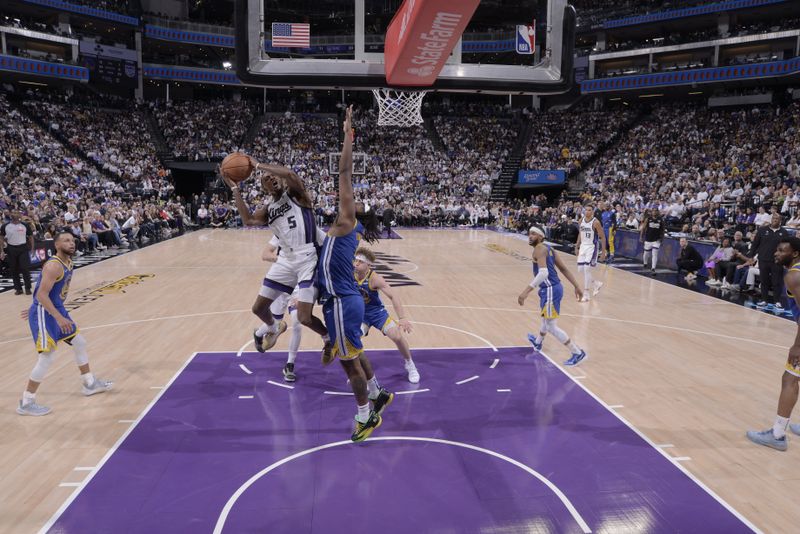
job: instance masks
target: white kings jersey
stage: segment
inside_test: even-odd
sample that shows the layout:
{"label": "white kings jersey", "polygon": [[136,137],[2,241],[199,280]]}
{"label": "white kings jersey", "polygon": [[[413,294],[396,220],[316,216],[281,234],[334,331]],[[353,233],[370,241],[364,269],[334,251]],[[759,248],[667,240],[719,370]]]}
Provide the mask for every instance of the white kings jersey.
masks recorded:
{"label": "white kings jersey", "polygon": [[312,210],[301,206],[286,193],[285,191],[279,199],[267,205],[267,224],[280,241],[281,247],[293,249],[309,244],[315,243],[317,232],[316,224]]}
{"label": "white kings jersey", "polygon": [[595,231],[594,224],[595,219],[593,218],[588,222],[585,221],[585,217],[582,217],[580,223],[579,229],[581,238],[581,246],[594,246],[598,238]]}

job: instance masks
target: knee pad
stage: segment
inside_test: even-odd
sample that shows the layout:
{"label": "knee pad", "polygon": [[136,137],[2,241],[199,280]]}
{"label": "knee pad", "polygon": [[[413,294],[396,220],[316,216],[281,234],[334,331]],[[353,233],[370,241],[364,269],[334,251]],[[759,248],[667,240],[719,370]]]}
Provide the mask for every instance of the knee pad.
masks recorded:
{"label": "knee pad", "polygon": [[569,336],[561,329],[557,325],[557,319],[549,319],[547,327],[549,332],[560,342],[563,344],[569,341]]}
{"label": "knee pad", "polygon": [[41,383],[45,377],[50,366],[51,366],[54,359],[54,353],[51,352],[47,353],[43,353],[39,355],[38,360],[30,375],[30,380]]}
{"label": "knee pad", "polygon": [[80,333],[71,340],[71,344],[73,348],[75,360],[78,366],[80,366],[88,364],[88,355],[86,350],[87,344],[85,339]]}
{"label": "knee pad", "polygon": [[544,320],[543,318],[543,330],[549,333],[552,333],[553,331],[552,329],[555,324],[555,319],[549,319],[545,318]]}

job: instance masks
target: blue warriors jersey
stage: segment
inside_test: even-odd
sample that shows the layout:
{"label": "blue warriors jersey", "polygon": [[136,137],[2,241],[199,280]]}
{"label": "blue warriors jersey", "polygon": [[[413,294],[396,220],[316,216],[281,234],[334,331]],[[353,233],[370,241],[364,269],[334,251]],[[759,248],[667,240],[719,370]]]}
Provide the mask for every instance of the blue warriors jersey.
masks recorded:
{"label": "blue warriors jersey", "polygon": [[[543,244],[546,249],[546,264],[545,266],[548,270],[548,278],[542,283],[540,287],[548,287],[561,284],[561,282],[556,269],[554,258],[554,253],[549,245]],[[539,267],[535,260],[533,263],[533,271],[535,277],[538,273]]]}
{"label": "blue warriors jersey", "polygon": [[[793,320],[796,322],[800,322],[800,310],[794,297],[791,293],[788,288],[785,289],[788,303],[788,308],[792,315]],[[799,262],[792,265],[786,272],[796,271],[800,271],[800,262]]]}
{"label": "blue warriors jersey", "polygon": [[380,297],[379,291],[370,288],[370,281],[374,271],[370,269],[364,278],[360,280],[356,277],[355,279],[361,294],[364,299],[365,306],[367,309],[372,308],[383,308],[384,305]]}
{"label": "blue warriors jersey", "polygon": [[[28,314],[31,333],[38,352],[48,352],[54,349],[59,341],[64,341],[68,342],[78,334],[78,330],[74,323],[68,332],[62,332],[54,316],[50,315],[40,303],[36,297],[41,283],[41,275],[37,281],[32,304]],[[49,293],[49,297],[57,311],[70,321],[72,321],[64,305],[68,293],[73,271],[73,263],[65,264],[57,257],[53,257],[46,263],[56,262],[63,268],[62,273],[57,279]]]}
{"label": "blue warriors jersey", "polygon": [[356,221],[353,230],[344,236],[333,236],[328,234],[325,238],[319,258],[317,270],[317,282],[320,292],[320,300],[323,302],[331,297],[343,297],[351,295],[361,295],[353,274],[353,264],[357,248],[364,231],[363,225]]}
{"label": "blue warriors jersey", "polygon": [[[73,272],[73,265],[71,261],[65,265],[56,255],[47,261],[47,263],[56,262],[62,267],[63,271],[61,275],[54,284],[49,293],[49,298],[57,309],[62,310],[67,297]],[[37,281],[34,292],[33,302],[32,306],[36,307],[39,303],[36,296],[41,282],[41,274]]]}

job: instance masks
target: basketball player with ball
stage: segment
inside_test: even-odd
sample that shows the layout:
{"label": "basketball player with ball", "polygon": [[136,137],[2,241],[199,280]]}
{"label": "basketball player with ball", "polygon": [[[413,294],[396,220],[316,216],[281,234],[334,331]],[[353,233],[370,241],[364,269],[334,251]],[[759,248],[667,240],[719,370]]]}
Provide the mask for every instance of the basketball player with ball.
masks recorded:
{"label": "basketball player with ball", "polygon": [[[317,263],[317,230],[310,197],[296,173],[284,166],[262,164],[253,158],[241,153],[233,153],[226,157],[219,169],[224,181],[231,189],[240,216],[245,226],[269,226],[281,244],[277,260],[270,266],[251,311],[264,323],[254,332],[255,347],[261,353],[273,347],[279,336],[288,328],[285,321],[275,321],[269,307],[282,294],[290,295],[297,285],[297,314],[299,322],[321,335],[325,343],[325,352],[330,351],[328,332],[323,322],[312,314],[315,292],[314,280]],[[268,195],[269,201],[252,213],[239,192],[238,184],[249,177],[256,170],[265,171],[260,180],[262,189]]]}

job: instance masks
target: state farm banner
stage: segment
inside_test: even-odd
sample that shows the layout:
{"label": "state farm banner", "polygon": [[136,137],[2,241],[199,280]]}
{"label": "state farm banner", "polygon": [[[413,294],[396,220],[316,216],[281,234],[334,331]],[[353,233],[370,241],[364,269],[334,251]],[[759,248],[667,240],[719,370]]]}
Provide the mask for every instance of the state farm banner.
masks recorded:
{"label": "state farm banner", "polygon": [[481,0],[405,0],[389,25],[385,38],[385,70],[387,81],[394,86],[428,86],[434,83],[478,6]]}

